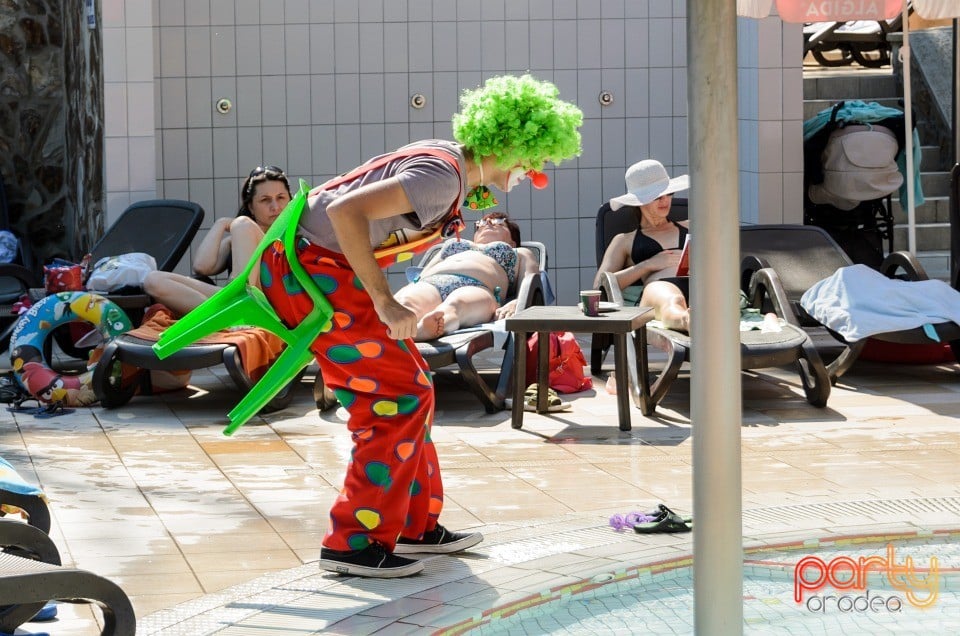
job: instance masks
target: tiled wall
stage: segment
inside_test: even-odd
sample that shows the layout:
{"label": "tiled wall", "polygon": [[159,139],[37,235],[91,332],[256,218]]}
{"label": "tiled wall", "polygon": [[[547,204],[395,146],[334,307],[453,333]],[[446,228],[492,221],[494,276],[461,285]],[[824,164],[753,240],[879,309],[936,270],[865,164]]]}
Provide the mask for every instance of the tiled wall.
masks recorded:
{"label": "tiled wall", "polygon": [[[215,217],[235,214],[241,180],[256,164],[273,163],[313,184],[352,167],[365,158],[419,138],[450,136],[450,115],[456,110],[458,93],[497,73],[530,71],[559,85],[562,97],[577,102],[585,113],[583,156],[550,171],[551,186],[543,192],[523,186],[500,201],[521,226],[524,235],[548,244],[552,279],[561,302],[573,302],[578,289],[590,285],[595,270],[594,219],[601,202],[624,192],[623,173],[630,163],[650,156],[660,159],[674,175],[687,170],[685,1],[677,0],[153,0],[101,0],[118,7],[120,22],[130,21],[107,38],[108,21],[105,16],[105,58],[113,58],[108,75],[107,168],[110,214],[117,215],[124,202],[151,191],[138,177],[149,165],[159,196],[194,199],[207,210],[206,228]],[[765,111],[745,120],[744,129],[756,142],[741,143],[745,192],[745,219],[755,219],[759,199],[785,190],[768,187],[767,161],[754,156],[762,147],[784,145],[781,138],[771,141]],[[781,85],[781,45],[753,33],[753,59],[764,59],[764,72]],[[140,82],[145,61],[152,65],[151,118],[132,109],[131,99],[142,101]],[[423,109],[412,109],[409,98],[418,93],[428,98]],[[224,115],[214,109],[218,99],[229,98],[233,107]],[[613,93],[613,105],[600,106],[600,91]],[[766,67],[768,46],[775,47],[776,67]],[[149,161],[139,153],[150,139]],[[783,208],[780,194],[768,209]],[[798,50],[796,96],[800,95]],[[403,274],[396,272],[391,279],[399,285]]]}

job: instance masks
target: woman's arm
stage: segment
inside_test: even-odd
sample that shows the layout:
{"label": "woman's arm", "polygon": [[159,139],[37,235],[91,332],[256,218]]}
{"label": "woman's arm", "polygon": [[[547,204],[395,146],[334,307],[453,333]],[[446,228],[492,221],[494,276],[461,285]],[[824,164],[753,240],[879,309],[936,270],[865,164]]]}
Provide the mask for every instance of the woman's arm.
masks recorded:
{"label": "woman's arm", "polygon": [[370,297],[380,318],[387,325],[389,337],[400,340],[413,337],[416,333],[417,321],[416,314],[403,306],[395,299],[385,276],[377,262],[370,244],[370,221],[398,216],[412,211],[412,207],[402,186],[396,176],[380,181],[373,182],[347,193],[331,202],[327,208],[327,213],[341,249],[344,255]]}
{"label": "woman's arm", "polygon": [[229,218],[219,218],[215,222],[202,241],[194,256],[193,270],[197,274],[205,276],[213,276],[223,271],[226,267],[229,259],[231,244],[228,229],[233,219]]}
{"label": "woman's arm", "polygon": [[613,273],[621,289],[645,280],[652,275],[677,264],[679,260],[679,250],[665,250],[639,263],[629,265],[629,251],[632,246],[634,233],[625,233],[616,235],[608,247],[594,280],[594,287],[599,288],[603,272],[609,272]]}

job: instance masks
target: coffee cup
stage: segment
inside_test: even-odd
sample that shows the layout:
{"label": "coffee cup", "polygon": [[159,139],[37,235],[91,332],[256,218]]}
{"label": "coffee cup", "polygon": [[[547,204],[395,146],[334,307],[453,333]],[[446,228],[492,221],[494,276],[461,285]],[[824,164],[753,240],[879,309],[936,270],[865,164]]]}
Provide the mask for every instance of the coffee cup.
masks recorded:
{"label": "coffee cup", "polygon": [[580,293],[580,307],[582,312],[587,316],[595,317],[599,315],[599,307],[601,292],[598,290],[582,290]]}

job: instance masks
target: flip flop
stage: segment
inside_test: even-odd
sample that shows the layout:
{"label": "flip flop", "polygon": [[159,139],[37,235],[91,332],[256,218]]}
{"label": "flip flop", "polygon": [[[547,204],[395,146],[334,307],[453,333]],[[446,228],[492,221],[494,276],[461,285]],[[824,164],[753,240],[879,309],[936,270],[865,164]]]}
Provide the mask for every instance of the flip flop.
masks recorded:
{"label": "flip flop", "polygon": [[643,534],[658,533],[669,533],[688,532],[692,530],[692,519],[679,516],[663,504],[659,504],[658,508],[661,514],[655,521],[640,523],[633,525],[635,532]]}
{"label": "flip flop", "polygon": [[[558,412],[570,410],[572,404],[562,402],[555,390],[548,387],[547,402],[547,412]],[[530,384],[527,388],[524,394],[524,411],[535,412],[537,409],[538,393],[538,384]]]}

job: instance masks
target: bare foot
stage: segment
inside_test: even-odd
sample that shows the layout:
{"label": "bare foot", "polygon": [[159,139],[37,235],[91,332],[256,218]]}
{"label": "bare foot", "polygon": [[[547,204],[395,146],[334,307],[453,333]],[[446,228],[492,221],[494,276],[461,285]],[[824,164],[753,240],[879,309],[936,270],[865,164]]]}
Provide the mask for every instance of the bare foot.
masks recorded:
{"label": "bare foot", "polygon": [[664,326],[670,329],[686,332],[689,332],[690,324],[690,319],[689,310],[675,307],[670,307],[663,311],[660,319]]}
{"label": "bare foot", "polygon": [[442,309],[436,309],[424,315],[418,323],[417,333],[413,339],[417,341],[429,341],[444,335],[444,315]]}

